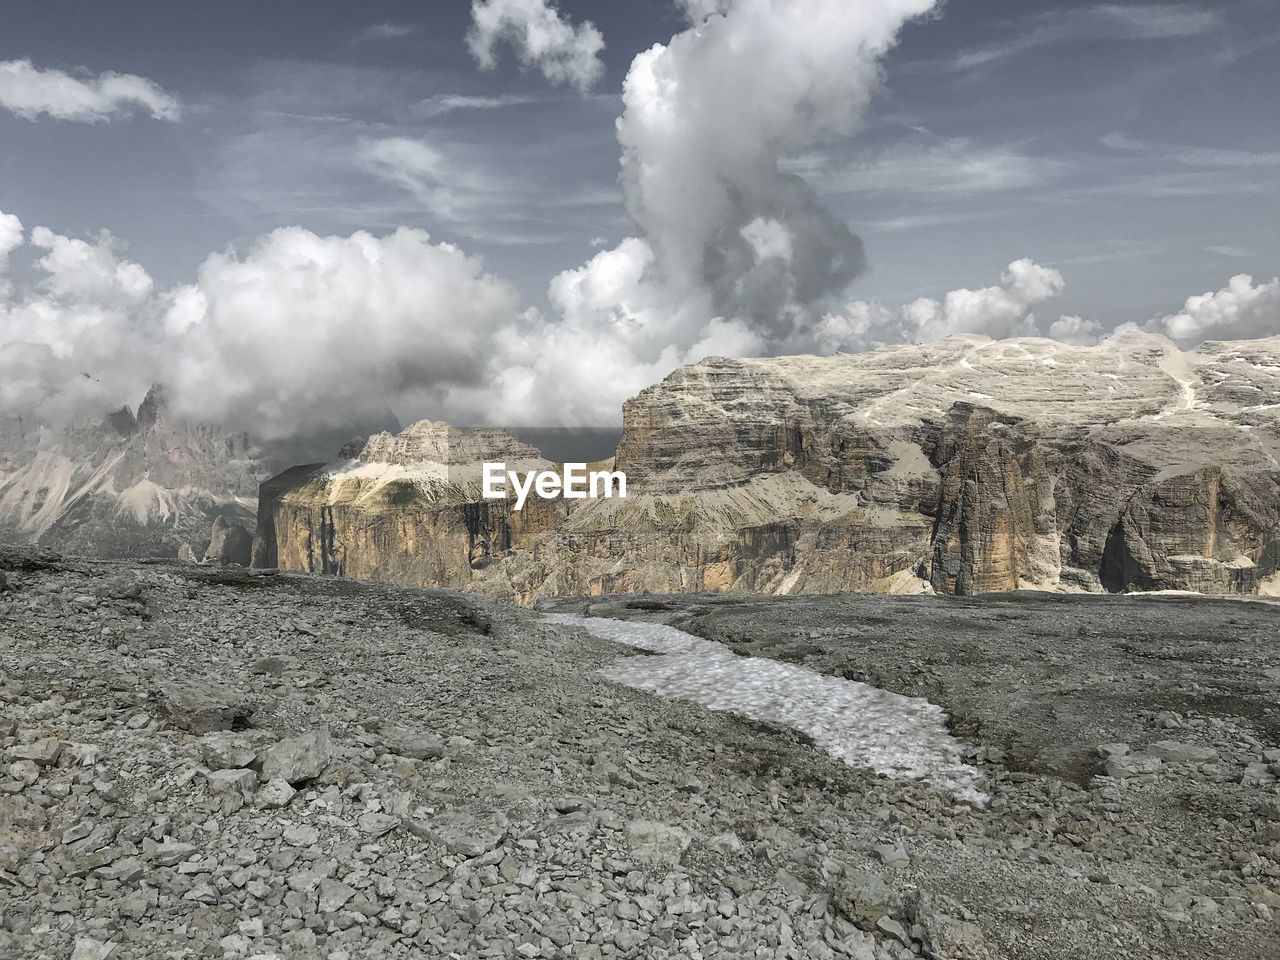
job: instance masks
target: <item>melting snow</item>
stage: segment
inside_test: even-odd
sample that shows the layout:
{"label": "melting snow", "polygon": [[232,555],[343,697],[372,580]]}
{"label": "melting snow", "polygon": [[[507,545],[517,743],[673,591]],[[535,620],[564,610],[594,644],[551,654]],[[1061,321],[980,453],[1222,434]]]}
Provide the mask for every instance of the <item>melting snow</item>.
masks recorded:
{"label": "melting snow", "polygon": [[868,769],[894,779],[925,780],[963,800],[981,805],[989,798],[980,788],[980,772],[962,761],[960,744],[946,729],[943,709],[923,699],[902,696],[862,683],[825,676],[799,666],[761,658],[740,657],[721,644],[701,639],[667,625],[560,614],[546,616],[551,623],[581,627],[599,638],[665,655],[627,658],[602,670],[601,675],[630,687],[793,728],[807,734],[828,753],[852,767]]}

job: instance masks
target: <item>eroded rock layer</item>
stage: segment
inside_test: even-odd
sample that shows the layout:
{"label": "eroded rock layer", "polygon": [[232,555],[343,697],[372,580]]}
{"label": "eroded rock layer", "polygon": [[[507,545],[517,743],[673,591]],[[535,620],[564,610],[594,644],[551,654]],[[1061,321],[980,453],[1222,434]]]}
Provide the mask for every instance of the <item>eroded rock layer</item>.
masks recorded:
{"label": "eroded rock layer", "polygon": [[331,465],[295,469],[262,487],[256,554],[261,565],[476,590],[528,602],[541,596],[638,591],[738,591],[816,593],[850,590],[968,594],[1025,587],[1098,591],[1181,589],[1213,593],[1275,593],[1280,580],[1280,339],[1206,345],[1187,353],[1160,337],[1135,333],[1083,348],[1041,339],[996,341],[970,336],[852,356],[708,360],[682,369],[627,402],[615,467],[628,475],[627,499],[529,501],[523,512],[478,496],[482,460],[516,461],[521,469],[548,468],[535,452],[496,430],[462,434],[439,424],[419,424],[399,436],[377,436]]}

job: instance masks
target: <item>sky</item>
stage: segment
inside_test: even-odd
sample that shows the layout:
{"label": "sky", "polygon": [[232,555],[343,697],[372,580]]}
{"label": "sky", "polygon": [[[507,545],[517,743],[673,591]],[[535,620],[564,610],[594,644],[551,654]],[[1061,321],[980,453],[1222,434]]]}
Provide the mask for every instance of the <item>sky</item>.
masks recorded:
{"label": "sky", "polygon": [[185,410],[277,435],[386,410],[465,422],[614,423],[624,397],[700,356],[851,350],[968,332],[1092,341],[1122,326],[1163,332],[1181,341],[1280,334],[1280,130],[1273,117],[1280,80],[1280,8],[1271,0],[1219,0],[1213,3],[1097,3],[1044,0],[468,0],[187,4],[66,2],[9,4],[0,18],[0,230],[0,408],[66,418],[134,396],[147,379],[168,379]]}

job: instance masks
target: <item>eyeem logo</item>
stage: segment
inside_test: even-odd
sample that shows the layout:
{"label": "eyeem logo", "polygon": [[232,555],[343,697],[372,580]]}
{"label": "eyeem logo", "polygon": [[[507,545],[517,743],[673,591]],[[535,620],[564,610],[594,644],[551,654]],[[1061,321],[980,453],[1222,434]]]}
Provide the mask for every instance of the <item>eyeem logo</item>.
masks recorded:
{"label": "eyeem logo", "polygon": [[507,471],[505,462],[485,462],[483,466],[483,498],[488,499],[507,499],[509,486],[517,494],[513,510],[521,511],[531,491],[544,499],[554,499],[562,496],[567,499],[612,498],[615,490],[620,498],[626,498],[626,474],[620,471],[593,471],[588,474],[586,463],[567,463],[563,465],[563,475],[554,471],[528,471],[522,480],[517,471]]}

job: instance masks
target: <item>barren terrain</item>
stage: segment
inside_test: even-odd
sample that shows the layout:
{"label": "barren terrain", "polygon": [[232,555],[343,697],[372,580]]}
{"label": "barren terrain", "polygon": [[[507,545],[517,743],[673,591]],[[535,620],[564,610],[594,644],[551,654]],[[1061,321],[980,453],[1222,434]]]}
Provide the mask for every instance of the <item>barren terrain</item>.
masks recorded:
{"label": "barren terrain", "polygon": [[935,782],[892,778],[841,763],[808,735],[613,682],[628,659],[670,656],[621,646],[536,612],[442,591],[187,565],[67,560],[48,555],[3,553],[0,572],[0,956],[102,958],[626,957],[1275,958],[1280,904],[1280,665],[1274,604],[1196,598],[1011,595],[960,600],[924,597],[630,597],[554,602],[559,612],[664,622],[744,654],[938,703],[990,802],[966,802]]}

